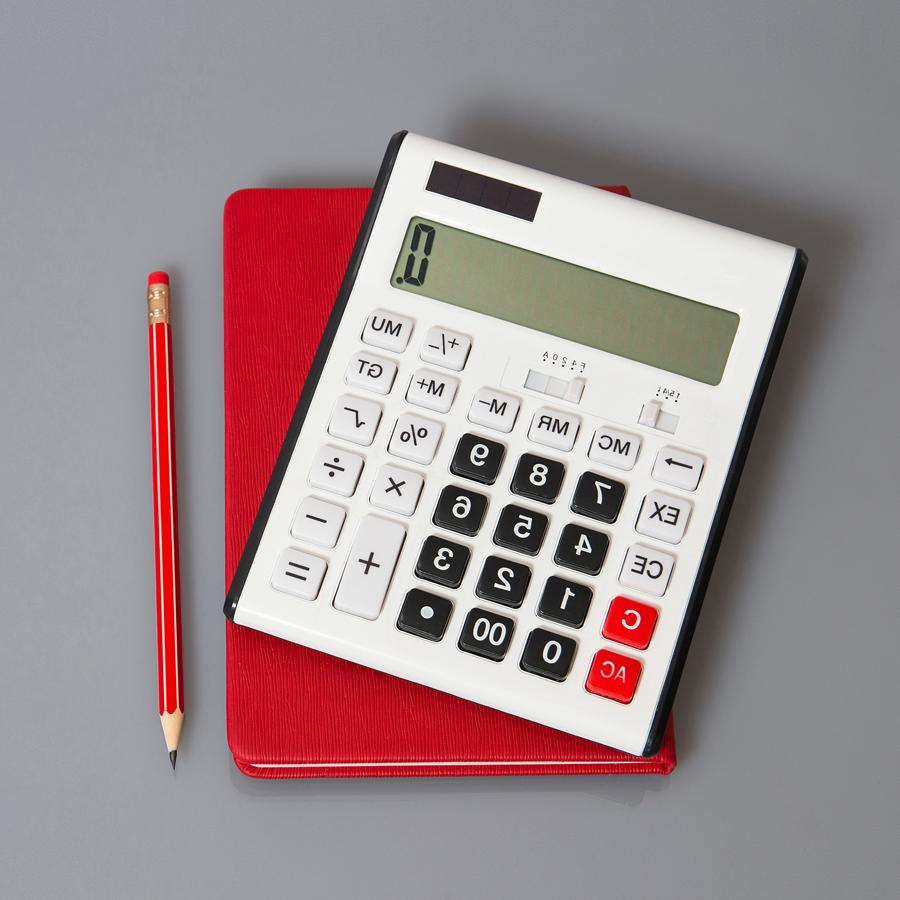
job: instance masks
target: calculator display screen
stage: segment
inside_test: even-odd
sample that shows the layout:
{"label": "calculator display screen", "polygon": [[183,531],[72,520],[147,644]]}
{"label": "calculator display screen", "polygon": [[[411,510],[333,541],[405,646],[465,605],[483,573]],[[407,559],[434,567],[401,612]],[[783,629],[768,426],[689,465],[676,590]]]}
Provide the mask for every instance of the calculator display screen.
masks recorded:
{"label": "calculator display screen", "polygon": [[713,385],[720,382],[739,322],[738,314],[641,285],[422,218],[411,218],[391,280],[395,287],[521,325]]}

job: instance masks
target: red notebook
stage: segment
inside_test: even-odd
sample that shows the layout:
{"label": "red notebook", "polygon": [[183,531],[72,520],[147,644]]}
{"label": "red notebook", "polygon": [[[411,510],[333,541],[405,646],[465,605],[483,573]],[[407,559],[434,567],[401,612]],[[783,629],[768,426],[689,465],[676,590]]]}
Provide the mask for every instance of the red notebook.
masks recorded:
{"label": "red notebook", "polygon": [[[659,753],[651,758],[635,757],[415,684],[226,622],[228,743],[241,772],[261,778],[526,774],[670,773],[676,763],[671,721]],[[347,264],[371,192],[367,189],[253,189],[236,192],[228,199],[224,214],[225,511],[226,583],[230,583]]]}

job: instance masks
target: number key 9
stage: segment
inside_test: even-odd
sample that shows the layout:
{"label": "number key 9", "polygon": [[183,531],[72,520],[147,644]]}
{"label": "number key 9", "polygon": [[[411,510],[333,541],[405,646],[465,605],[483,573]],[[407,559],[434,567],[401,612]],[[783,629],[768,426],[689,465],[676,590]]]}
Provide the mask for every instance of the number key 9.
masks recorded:
{"label": "number key 9", "polygon": [[496,481],[505,453],[504,444],[468,433],[460,438],[450,466],[451,472],[455,475],[476,481],[483,484],[492,484]]}

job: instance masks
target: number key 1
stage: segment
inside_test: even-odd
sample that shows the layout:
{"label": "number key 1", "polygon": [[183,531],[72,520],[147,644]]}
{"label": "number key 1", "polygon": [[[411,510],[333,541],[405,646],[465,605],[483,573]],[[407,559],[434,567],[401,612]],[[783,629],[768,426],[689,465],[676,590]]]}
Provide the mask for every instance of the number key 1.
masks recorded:
{"label": "number key 1", "polygon": [[505,447],[501,443],[469,433],[460,438],[450,466],[451,472],[457,476],[470,479],[483,484],[492,484],[496,481],[505,453]]}

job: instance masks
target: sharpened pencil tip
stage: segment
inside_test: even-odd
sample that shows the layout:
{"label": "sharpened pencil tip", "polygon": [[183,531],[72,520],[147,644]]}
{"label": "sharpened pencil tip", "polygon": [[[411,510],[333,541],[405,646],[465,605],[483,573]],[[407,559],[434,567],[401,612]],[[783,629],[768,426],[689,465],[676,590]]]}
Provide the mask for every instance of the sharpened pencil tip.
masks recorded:
{"label": "sharpened pencil tip", "polygon": [[173,750],[169,752],[169,757],[173,771],[176,766],[177,750]]}

